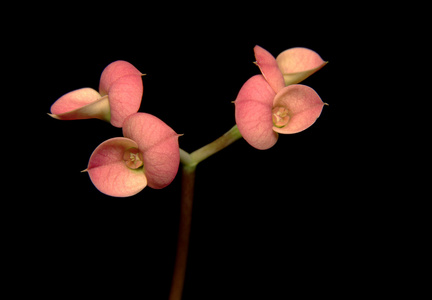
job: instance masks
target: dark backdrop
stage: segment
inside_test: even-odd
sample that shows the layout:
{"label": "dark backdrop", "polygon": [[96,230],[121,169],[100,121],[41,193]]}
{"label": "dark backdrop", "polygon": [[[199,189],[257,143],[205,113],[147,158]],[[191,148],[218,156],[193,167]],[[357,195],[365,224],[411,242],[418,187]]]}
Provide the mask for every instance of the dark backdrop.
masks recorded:
{"label": "dark backdrop", "polygon": [[253,47],[258,44],[276,56],[285,49],[298,46],[312,48],[330,63],[304,82],[316,90],[327,104],[317,122],[306,131],[293,135],[281,135],[276,145],[267,151],[256,150],[241,140],[200,164],[197,173],[190,254],[183,299],[237,298],[244,299],[253,297],[286,299],[299,292],[308,295],[325,294],[331,296],[362,293],[370,283],[357,272],[368,268],[366,254],[371,250],[360,242],[364,238],[361,230],[368,222],[360,216],[365,204],[355,196],[361,191],[350,186],[353,168],[357,162],[350,154],[353,148],[347,121],[349,113],[346,103],[354,99],[347,93],[352,83],[349,72],[361,32],[349,22],[349,11],[342,17],[331,12],[331,8],[298,7],[266,3],[259,7],[244,7],[235,10],[230,7],[104,7],[100,12],[75,7],[41,19],[23,32],[22,39],[28,39],[21,75],[26,81],[20,103],[30,114],[27,134],[22,138],[31,150],[25,169],[27,184],[17,191],[25,196],[14,202],[12,227],[20,232],[12,236],[16,243],[17,276],[28,281],[27,289],[37,294],[62,298],[66,295],[114,295],[120,299],[130,298],[128,294],[147,299],[166,299],[169,291],[175,252],[179,209],[180,175],[164,190],[147,189],[131,198],[113,198],[100,193],[81,170],[85,169],[92,151],[102,142],[111,137],[121,136],[121,130],[99,120],[58,121],[46,115],[54,101],[67,92],[83,87],[98,88],[100,74],[107,64],[120,59],[129,61],[143,73],[144,95],[140,111],[154,114],[184,136],[180,137],[180,147],[190,152],[216,139],[235,124],[233,102],[244,82],[260,71],[254,64]]}

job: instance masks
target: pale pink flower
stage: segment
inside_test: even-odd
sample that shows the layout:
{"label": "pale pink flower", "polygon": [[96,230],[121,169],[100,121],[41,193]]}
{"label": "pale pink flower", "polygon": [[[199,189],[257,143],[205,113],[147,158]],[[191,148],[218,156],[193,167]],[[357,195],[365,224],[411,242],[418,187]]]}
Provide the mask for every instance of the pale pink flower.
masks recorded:
{"label": "pale pink flower", "polygon": [[246,141],[255,148],[263,150],[272,147],[277,141],[279,133],[286,134],[296,133],[304,130],[313,124],[319,116],[324,104],[316,92],[308,86],[297,84],[327,64],[314,51],[303,48],[294,48],[283,51],[276,60],[268,51],[256,45],[254,49],[257,64],[263,74],[251,78],[244,84],[239,93],[235,102],[235,116],[238,129]]}
{"label": "pale pink flower", "polygon": [[123,125],[123,137],[112,138],[99,145],[92,154],[89,161],[87,171],[93,183],[99,191],[108,195],[118,197],[128,197],[136,194],[147,186],[156,189],[164,188],[172,182],[176,175],[179,167],[180,157],[178,139],[179,135],[161,120],[154,116],[146,113],[135,113],[126,118]]}
{"label": "pale pink flower", "polygon": [[101,75],[99,87],[99,92],[91,88],[84,88],[72,91],[59,98],[51,107],[51,116],[57,119],[66,120],[88,119],[95,118],[107,121],[116,127],[121,127],[125,119],[130,115],[137,112],[140,106],[143,93],[142,75],[133,65],[128,62],[119,60],[108,65],[103,71]]}

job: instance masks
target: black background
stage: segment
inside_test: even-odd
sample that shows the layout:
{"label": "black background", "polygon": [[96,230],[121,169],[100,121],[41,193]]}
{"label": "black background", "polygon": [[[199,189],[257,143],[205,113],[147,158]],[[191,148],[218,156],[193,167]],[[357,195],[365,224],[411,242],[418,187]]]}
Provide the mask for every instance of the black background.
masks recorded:
{"label": "black background", "polygon": [[29,132],[16,134],[29,152],[26,161],[26,184],[18,189],[19,200],[15,201],[10,226],[20,233],[12,235],[16,267],[10,278],[26,279],[25,291],[58,299],[68,295],[113,296],[120,299],[130,298],[167,299],[174,260],[179,210],[180,174],[168,188],[160,190],[146,188],[135,197],[114,199],[99,192],[83,172],[94,149],[106,139],[122,135],[121,130],[99,120],[59,121],[46,116],[53,102],[67,92],[83,87],[98,88],[100,73],[109,63],[120,59],[132,62],[143,74],[144,94],[140,111],[154,114],[184,136],[180,137],[180,147],[190,152],[216,139],[235,125],[233,101],[244,82],[260,71],[254,64],[253,47],[258,44],[276,56],[285,49],[298,46],[313,49],[329,64],[302,83],[315,89],[327,105],[315,124],[305,131],[294,135],[281,135],[276,145],[267,151],[256,150],[241,140],[200,164],[197,173],[190,252],[183,299],[249,298],[254,297],[283,299],[300,292],[305,296],[326,295],[333,297],[364,294],[376,284],[374,279],[380,271],[368,272],[370,258],[375,256],[374,243],[364,243],[370,222],[376,217],[369,202],[364,200],[356,171],[361,158],[352,152],[363,146],[352,139],[355,122],[350,116],[357,92],[353,59],[364,45],[364,33],[352,19],[356,14],[346,10],[341,17],[330,7],[292,6],[288,4],[274,5],[270,2],[257,7],[232,8],[228,6],[108,7],[95,11],[74,7],[40,19],[22,33],[21,39],[27,41],[20,74],[26,83],[22,87]]}

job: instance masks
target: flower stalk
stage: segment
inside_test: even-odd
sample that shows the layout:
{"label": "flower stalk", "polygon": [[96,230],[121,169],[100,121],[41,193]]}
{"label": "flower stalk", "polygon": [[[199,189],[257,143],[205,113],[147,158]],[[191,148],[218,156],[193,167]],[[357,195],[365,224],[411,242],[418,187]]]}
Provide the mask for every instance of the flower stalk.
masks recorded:
{"label": "flower stalk", "polygon": [[188,251],[191,227],[193,197],[194,191],[195,175],[196,165],[182,165],[182,181],[181,194],[180,215],[180,219],[178,237],[177,250],[172,281],[169,300],[179,300],[182,298],[186,269]]}
{"label": "flower stalk", "polygon": [[180,210],[180,220],[178,237],[177,250],[169,300],[180,300],[182,296],[186,271],[191,225],[194,189],[196,169],[197,165],[202,161],[233,143],[242,137],[236,125],[223,135],[223,136],[195,151],[190,154],[180,148],[180,158],[182,173],[181,199]]}

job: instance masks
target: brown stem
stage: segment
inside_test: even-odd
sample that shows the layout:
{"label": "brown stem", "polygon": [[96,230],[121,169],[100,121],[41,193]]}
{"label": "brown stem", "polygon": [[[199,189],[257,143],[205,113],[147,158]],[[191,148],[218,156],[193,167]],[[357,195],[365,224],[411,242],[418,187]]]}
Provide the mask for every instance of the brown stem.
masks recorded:
{"label": "brown stem", "polygon": [[180,156],[182,167],[182,183],[180,215],[180,221],[178,237],[177,251],[169,300],[181,300],[182,296],[186,270],[189,243],[191,226],[193,197],[194,192],[195,174],[196,166],[202,161],[214,154],[223,149],[242,137],[236,125],[229,130],[229,131],[219,138],[214,141],[190,154],[180,148]]}
{"label": "brown stem", "polygon": [[180,300],[182,296],[186,270],[188,250],[191,226],[192,211],[196,164],[192,166],[188,165],[182,165],[182,179],[181,200],[180,211],[181,209],[176,259],[175,262],[174,271],[169,299],[170,300]]}

